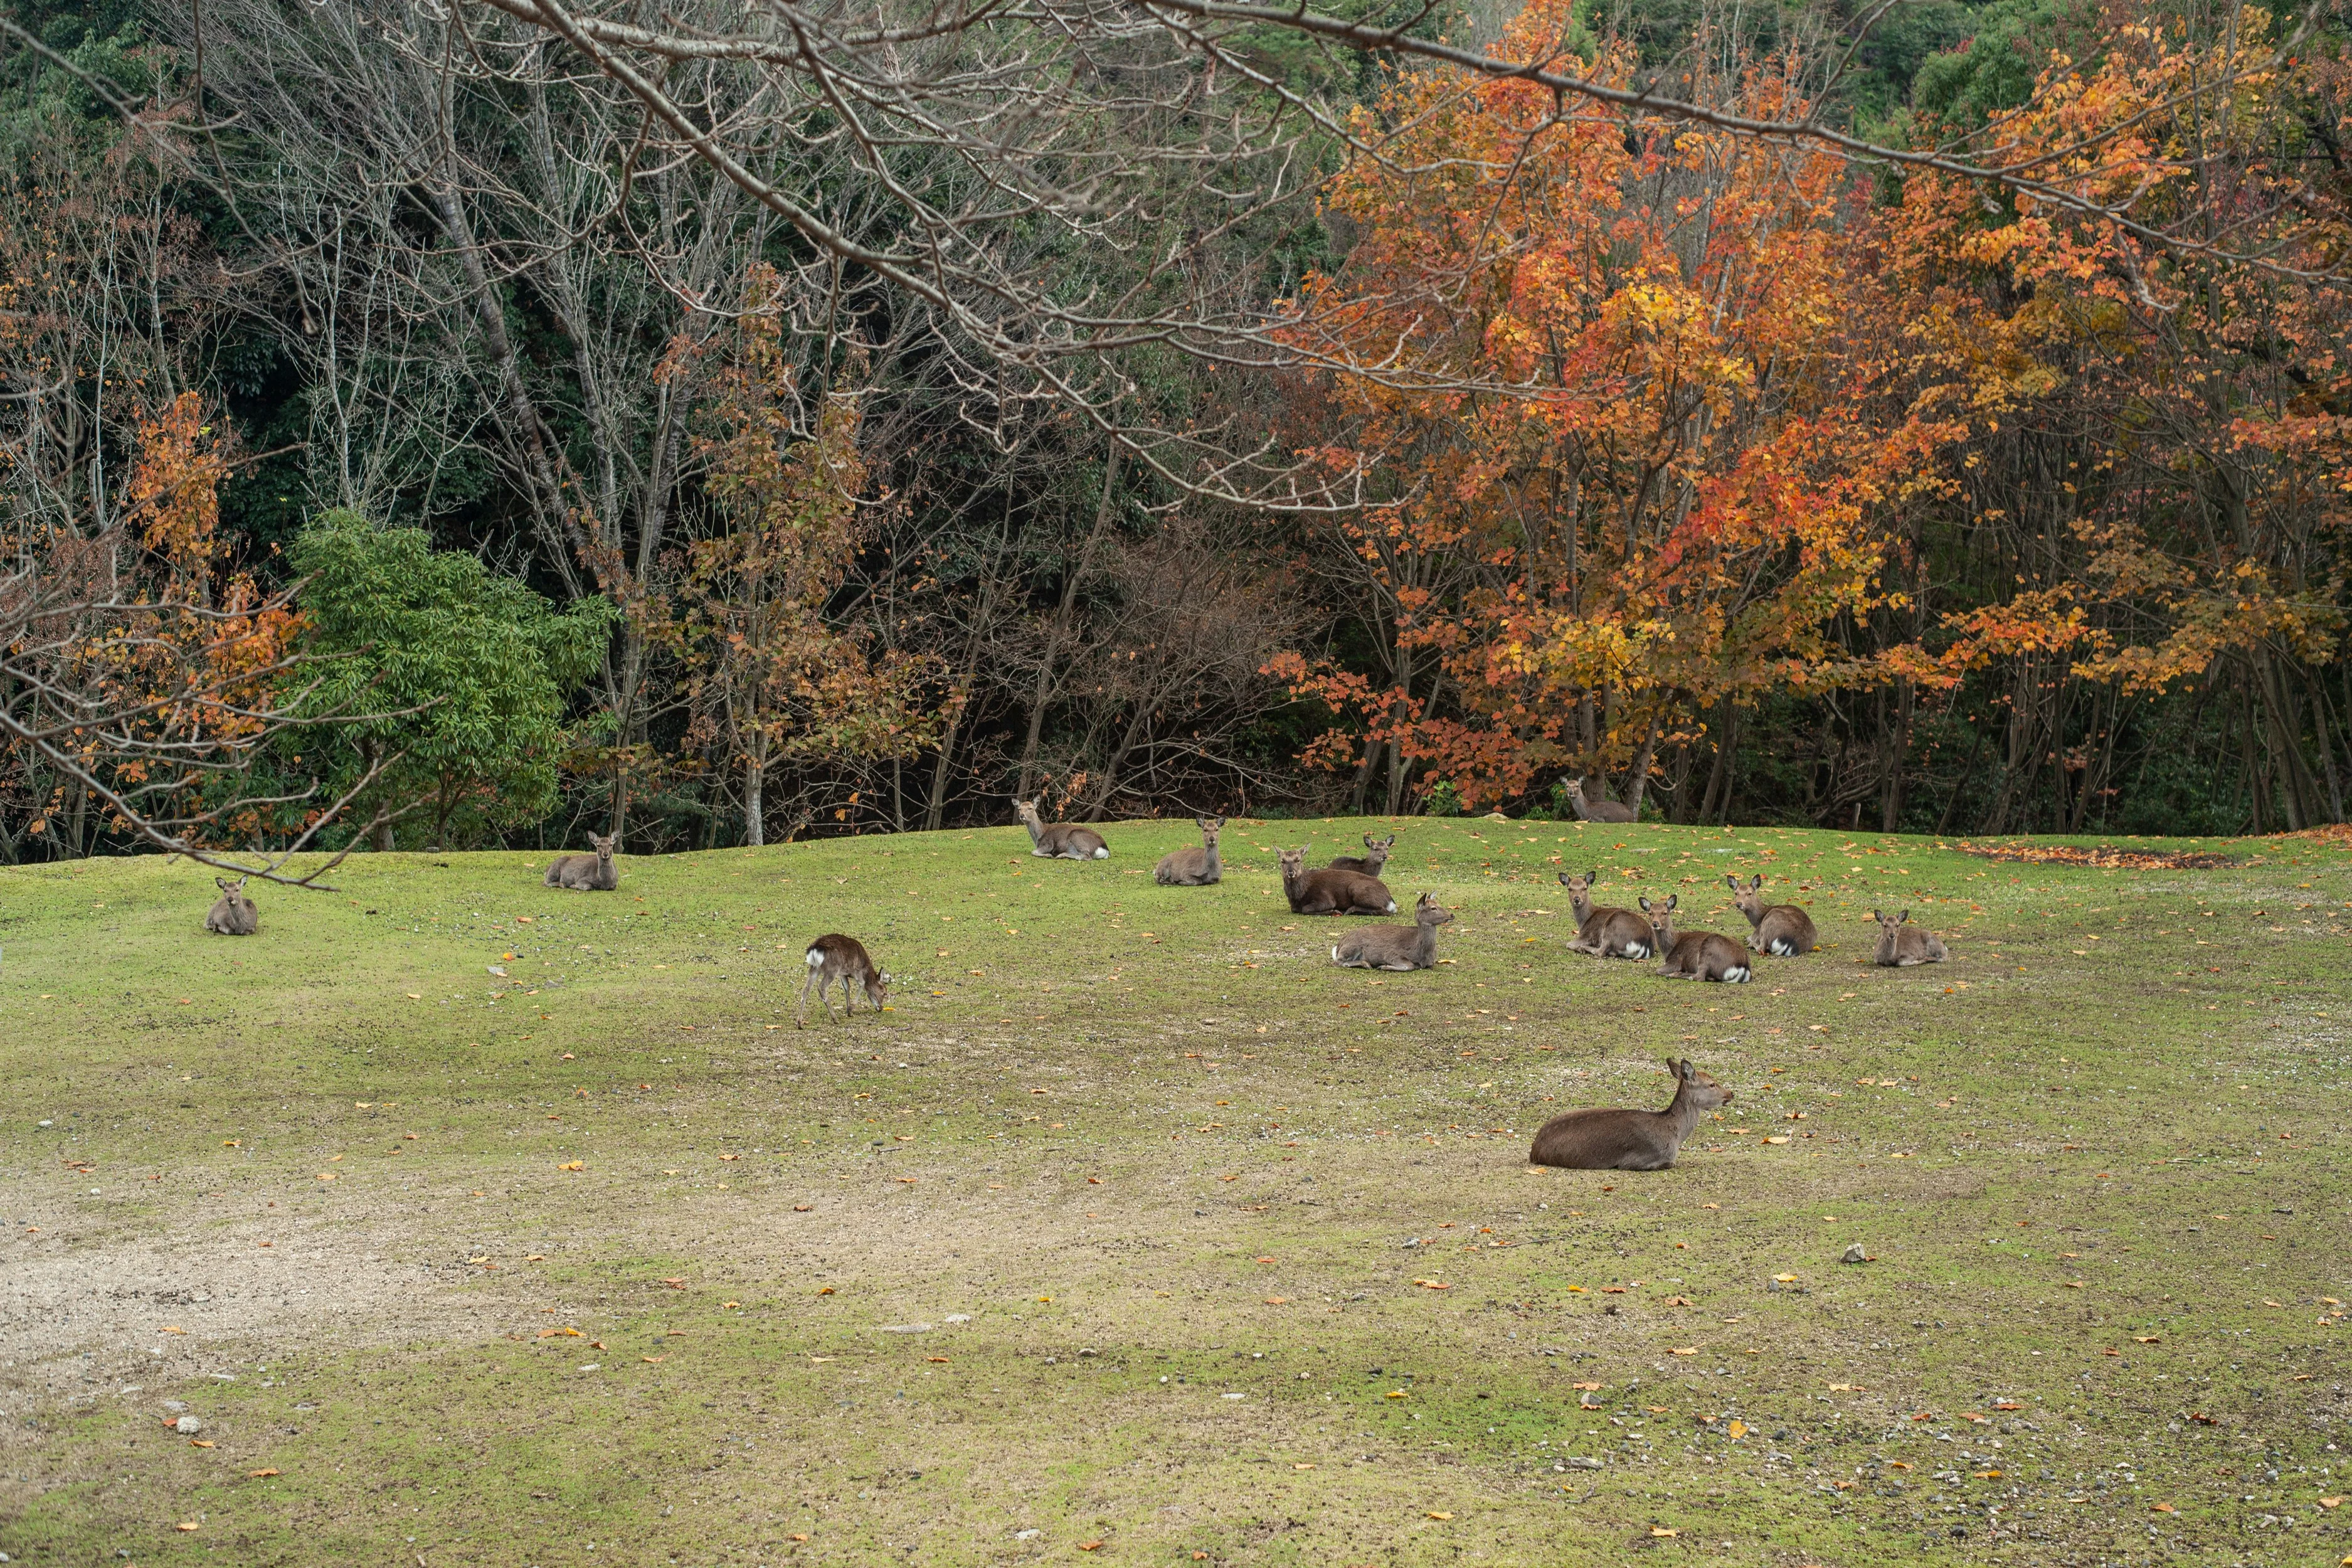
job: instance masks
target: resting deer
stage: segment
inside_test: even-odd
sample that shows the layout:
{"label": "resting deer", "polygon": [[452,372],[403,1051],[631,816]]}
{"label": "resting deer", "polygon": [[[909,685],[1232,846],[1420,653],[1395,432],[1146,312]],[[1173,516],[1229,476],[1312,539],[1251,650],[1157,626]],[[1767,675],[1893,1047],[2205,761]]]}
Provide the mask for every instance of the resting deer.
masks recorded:
{"label": "resting deer", "polygon": [[1578,936],[1568,944],[1570,949],[1604,958],[1612,956],[1642,961],[1653,955],[1654,935],[1647,921],[1624,909],[1596,906],[1591,901],[1590,891],[1599,881],[1597,870],[1585,874],[1559,873],[1558,879],[1568,890],[1578,926]]}
{"label": "resting deer", "polygon": [[1580,777],[1568,780],[1565,786],[1566,793],[1580,819],[1590,822],[1629,824],[1638,820],[1633,807],[1604,799],[1588,801],[1583,791],[1583,781]]}
{"label": "resting deer", "polygon": [[1435,963],[1435,928],[1455,918],[1437,901],[1434,892],[1425,892],[1416,900],[1414,927],[1380,926],[1356,929],[1346,933],[1331,949],[1332,961],[1340,965],[1402,972],[1432,968]]}
{"label": "resting deer", "polygon": [[1036,802],[1013,800],[1019,817],[1033,839],[1033,856],[1038,858],[1062,858],[1081,860],[1108,858],[1109,851],[1105,838],[1092,828],[1076,825],[1046,825],[1042,821]]}
{"label": "resting deer", "polygon": [[1345,914],[1395,914],[1398,907],[1382,881],[1360,873],[1327,868],[1308,870],[1304,864],[1308,845],[1297,850],[1277,849],[1284,892],[1293,913],[1304,915]]}
{"label": "resting deer", "polygon": [[593,833],[589,835],[594,853],[561,855],[550,867],[543,879],[543,885],[570,889],[612,891],[617,889],[617,871],[614,858],[617,836],[604,836]]}
{"label": "resting deer", "polygon": [[257,935],[258,924],[257,908],[244,891],[247,878],[240,877],[234,884],[216,876],[215,881],[221,894],[209,910],[203,927],[209,932],[235,936]]}
{"label": "resting deer", "polygon": [[1397,836],[1392,833],[1382,839],[1375,839],[1369,834],[1362,835],[1366,853],[1362,856],[1341,856],[1330,861],[1328,868],[1351,871],[1378,879],[1391,856]]}
{"label": "resting deer", "polygon": [[1195,817],[1204,842],[1199,847],[1186,847],[1170,852],[1158,862],[1153,873],[1156,883],[1168,886],[1204,886],[1218,883],[1223,876],[1218,840],[1226,817],[1220,816],[1213,818]]}
{"label": "resting deer", "polygon": [[846,935],[835,933],[820,936],[805,951],[807,976],[800,1000],[798,1026],[805,1027],[805,1004],[813,988],[830,1020],[829,986],[837,979],[845,996],[845,1021],[855,1013],[856,993],[852,986],[861,986],[876,1012],[881,1011],[887,994],[887,977],[879,971],[860,942]]}
{"label": "resting deer", "polygon": [[1945,943],[1923,927],[1909,925],[1907,909],[1892,918],[1875,909],[1871,913],[1882,928],[1873,957],[1874,965],[1888,967],[1906,967],[1944,961],[1948,955]]}
{"label": "resting deer", "polygon": [[1736,942],[1717,933],[1696,931],[1675,933],[1672,919],[1680,897],[1676,893],[1660,905],[1644,897],[1638,900],[1652,927],[1654,950],[1663,956],[1659,975],[1734,984],[1748,982],[1752,974],[1747,955]]}
{"label": "resting deer", "polygon": [[1744,887],[1736,876],[1726,876],[1739,909],[1752,925],[1748,945],[1751,950],[1778,956],[1791,956],[1814,952],[1818,944],[1816,930],[1807,912],[1797,905],[1766,905],[1761,897],[1762,877],[1758,873]]}
{"label": "resting deer", "polygon": [[1735,1094],[1685,1059],[1665,1063],[1676,1084],[1675,1098],[1663,1112],[1629,1109],[1587,1109],[1564,1113],[1543,1124],[1535,1136],[1528,1160],[1532,1164],[1575,1169],[1653,1171],[1672,1168],[1680,1148],[1702,1117],[1735,1099]]}

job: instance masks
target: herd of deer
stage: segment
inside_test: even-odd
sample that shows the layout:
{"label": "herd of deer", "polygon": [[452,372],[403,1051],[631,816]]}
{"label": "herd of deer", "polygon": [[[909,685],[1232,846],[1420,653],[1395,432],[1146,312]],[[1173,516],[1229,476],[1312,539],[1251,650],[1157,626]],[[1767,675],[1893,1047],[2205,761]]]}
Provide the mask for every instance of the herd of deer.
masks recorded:
{"label": "herd of deer", "polygon": [[[1578,932],[1568,948],[1600,959],[1659,960],[1659,975],[1735,984],[1752,978],[1751,953],[1790,958],[1817,950],[1817,930],[1803,908],[1764,902],[1762,876],[1725,878],[1751,928],[1745,948],[1717,932],[1675,931],[1679,896],[1637,900],[1642,914],[1593,903],[1598,869],[1558,876],[1570,896]],[[1664,1111],[1597,1108],[1569,1112],[1545,1122],[1530,1148],[1530,1163],[1573,1169],[1657,1170],[1672,1165],[1681,1144],[1703,1116],[1732,1100],[1733,1093],[1686,1060],[1667,1060],[1676,1094]],[[1364,855],[1340,857],[1316,869],[1305,865],[1308,847],[1276,849],[1283,889],[1293,914],[1392,916],[1399,907],[1381,877],[1398,836],[1380,838],[1363,834]],[[1416,900],[1413,925],[1358,927],[1329,948],[1337,964],[1402,972],[1433,968],[1437,928],[1455,918],[1426,891]],[[830,1018],[830,989],[838,983],[848,1016],[861,989],[877,1014],[888,995],[888,980],[857,938],[831,932],[809,943],[797,1019],[803,1026],[812,990]],[[1108,858],[1108,842],[1092,826],[1044,822],[1036,801],[1015,800],[1016,812],[1032,837],[1034,857],[1087,861]],[[1195,818],[1203,842],[1168,853],[1154,868],[1155,882],[1171,887],[1210,886],[1222,880],[1221,816]],[[1902,912],[1872,910],[1881,929],[1872,962],[1886,968],[1944,961],[1945,944]],[[561,855],[545,871],[543,885],[583,892],[616,890],[615,838],[590,834],[593,853]],[[242,936],[258,933],[258,911],[239,880],[215,879],[221,894],[204,921],[206,931]],[[1567,793],[1587,820],[1632,821],[1631,809],[1612,803],[1584,801],[1579,779]]]}

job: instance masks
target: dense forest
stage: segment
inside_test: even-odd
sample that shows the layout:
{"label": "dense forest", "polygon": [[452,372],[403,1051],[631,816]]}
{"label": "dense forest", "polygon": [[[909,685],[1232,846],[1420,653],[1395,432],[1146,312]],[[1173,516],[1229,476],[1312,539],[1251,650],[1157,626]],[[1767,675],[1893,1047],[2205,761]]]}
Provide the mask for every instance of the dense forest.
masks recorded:
{"label": "dense forest", "polygon": [[2342,17],[2191,3],[1544,0],[1307,12],[1203,0],[581,8],[528,0],[19,0],[0,58],[0,862],[172,847],[273,868],[293,848],[556,846],[610,830],[635,853],[1009,820],[1015,794],[1077,820],[1199,811],[1570,814],[1569,781],[1664,819],[1959,834],[2267,832],[2343,821],[2352,701],[2344,643],[2352,419]]}

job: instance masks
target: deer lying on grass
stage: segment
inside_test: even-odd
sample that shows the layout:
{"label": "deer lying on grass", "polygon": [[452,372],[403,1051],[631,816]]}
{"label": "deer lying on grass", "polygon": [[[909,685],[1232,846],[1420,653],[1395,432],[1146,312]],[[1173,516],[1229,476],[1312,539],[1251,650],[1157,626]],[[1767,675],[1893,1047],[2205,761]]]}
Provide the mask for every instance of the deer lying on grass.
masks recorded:
{"label": "deer lying on grass", "polygon": [[1625,805],[1602,799],[1588,801],[1583,790],[1583,780],[1580,777],[1566,781],[1565,791],[1580,821],[1629,825],[1637,821],[1637,815],[1633,808]]}
{"label": "deer lying on grass", "polygon": [[1331,949],[1332,961],[1342,966],[1374,968],[1401,972],[1432,968],[1435,963],[1435,928],[1455,918],[1437,901],[1434,892],[1424,892],[1416,901],[1414,927],[1382,926],[1361,928],[1347,932]]}
{"label": "deer lying on grass", "polygon": [[1022,801],[1015,797],[1014,804],[1020,819],[1033,839],[1033,857],[1069,858],[1078,860],[1108,858],[1109,851],[1105,838],[1092,828],[1069,824],[1046,825],[1042,820],[1036,801]]}
{"label": "deer lying on grass", "polygon": [[1675,932],[1672,919],[1679,901],[1677,893],[1660,905],[1644,897],[1638,900],[1652,927],[1654,950],[1664,957],[1657,973],[1663,976],[1735,984],[1748,982],[1752,973],[1746,952],[1729,939],[1717,933],[1697,931]]}
{"label": "deer lying on grass", "polygon": [[1907,909],[1892,918],[1874,909],[1871,913],[1882,928],[1873,957],[1874,965],[1888,967],[1906,967],[1944,961],[1948,955],[1945,944],[1923,927],[1909,925]]}
{"label": "deer lying on grass", "polygon": [[1308,845],[1296,850],[1277,849],[1284,892],[1293,913],[1303,915],[1348,914],[1396,914],[1397,905],[1382,881],[1360,873],[1327,868],[1308,870],[1304,864]]}
{"label": "deer lying on grass", "polygon": [[1341,856],[1330,861],[1328,868],[1350,871],[1375,878],[1379,877],[1391,855],[1397,836],[1392,833],[1382,839],[1375,839],[1369,834],[1362,835],[1366,853],[1362,856]]}
{"label": "deer lying on grass", "polygon": [[887,977],[879,971],[860,942],[846,935],[835,933],[820,936],[805,951],[807,976],[800,1000],[798,1026],[805,1027],[805,1004],[813,988],[830,1020],[829,986],[838,980],[845,996],[845,1023],[854,1015],[856,995],[853,985],[862,987],[877,1014],[881,1011],[887,995]]}
{"label": "deer lying on grass", "polygon": [[1545,1123],[1535,1135],[1528,1157],[1529,1163],[1570,1169],[1651,1171],[1671,1168],[1682,1145],[1702,1117],[1733,1100],[1736,1095],[1685,1058],[1678,1062],[1669,1058],[1665,1065],[1676,1083],[1675,1098],[1663,1112],[1629,1109],[1586,1109],[1564,1113]]}
{"label": "deer lying on grass", "polygon": [[589,835],[594,853],[561,855],[550,867],[543,879],[543,885],[575,890],[616,890],[617,872],[614,858],[617,837],[593,834]]}
{"label": "deer lying on grass", "polygon": [[1793,904],[1766,905],[1759,892],[1764,880],[1759,873],[1744,888],[1736,876],[1726,876],[1739,909],[1752,925],[1747,946],[1755,951],[1779,956],[1790,956],[1814,952],[1818,945],[1817,933],[1807,911]]}
{"label": "deer lying on grass", "polygon": [[1223,876],[1218,840],[1226,817],[1220,816],[1213,818],[1195,817],[1204,843],[1199,847],[1187,847],[1171,851],[1159,861],[1153,872],[1155,882],[1166,886],[1203,886],[1218,883]]}
{"label": "deer lying on grass", "polygon": [[1586,874],[1559,873],[1557,879],[1569,890],[1579,934],[1567,945],[1571,950],[1597,956],[1643,960],[1652,956],[1654,937],[1647,921],[1626,910],[1593,905],[1589,892],[1599,881],[1597,869]]}
{"label": "deer lying on grass", "polygon": [[241,877],[234,883],[216,877],[215,881],[221,894],[209,910],[203,927],[208,932],[235,936],[249,936],[258,933],[257,908],[243,890],[248,879]]}

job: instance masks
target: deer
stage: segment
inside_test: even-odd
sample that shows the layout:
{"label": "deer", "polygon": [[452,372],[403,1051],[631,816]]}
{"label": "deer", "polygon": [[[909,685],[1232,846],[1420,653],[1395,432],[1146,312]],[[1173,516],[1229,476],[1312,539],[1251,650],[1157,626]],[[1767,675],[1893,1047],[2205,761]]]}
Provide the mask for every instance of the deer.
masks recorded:
{"label": "deer", "polygon": [[1871,915],[1882,927],[1872,962],[1882,967],[1906,967],[1944,961],[1948,955],[1944,942],[1922,926],[1910,926],[1907,908],[1893,918],[1874,908]]}
{"label": "deer", "polygon": [[1393,914],[1398,911],[1393,897],[1381,880],[1360,873],[1328,868],[1308,870],[1304,864],[1308,845],[1295,850],[1277,848],[1283,888],[1292,913],[1304,915],[1347,914]]}
{"label": "deer", "polygon": [[1042,820],[1036,801],[1023,801],[1016,797],[1013,802],[1020,819],[1033,839],[1033,857],[1082,860],[1108,858],[1109,851],[1105,838],[1092,828],[1068,824],[1046,825]]}
{"label": "deer", "polygon": [[856,993],[852,986],[861,986],[877,1014],[881,1011],[887,995],[887,976],[881,973],[859,940],[833,932],[815,939],[804,952],[807,976],[800,1000],[797,1026],[805,1028],[805,1004],[813,988],[830,1020],[829,986],[837,980],[845,996],[845,1023],[855,1014]]}
{"label": "deer", "polygon": [[1392,833],[1382,839],[1375,839],[1368,833],[1361,837],[1366,852],[1363,856],[1341,856],[1331,860],[1327,868],[1350,871],[1378,879],[1391,855],[1398,835]]}
{"label": "deer", "polygon": [[1653,956],[1654,934],[1647,921],[1627,910],[1593,905],[1589,892],[1599,881],[1597,869],[1585,874],[1558,873],[1558,879],[1569,891],[1579,933],[1568,945],[1571,951],[1586,952],[1599,958],[1616,957],[1642,961]]}
{"label": "deer", "polygon": [[1735,1093],[1685,1059],[1664,1063],[1675,1084],[1675,1094],[1662,1112],[1631,1109],[1587,1109],[1566,1112],[1546,1122],[1534,1136],[1528,1163],[1569,1169],[1654,1171],[1672,1168],[1679,1150],[1701,1118],[1735,1099]]}
{"label": "deer", "polygon": [[1664,957],[1657,973],[1662,976],[1734,984],[1747,983],[1753,975],[1745,952],[1731,940],[1717,933],[1699,931],[1675,932],[1672,919],[1679,902],[1678,893],[1659,905],[1645,897],[1639,900],[1640,907],[1648,919],[1653,931],[1654,950]]}
{"label": "deer", "polygon": [[234,936],[248,936],[258,933],[258,909],[244,891],[248,878],[241,877],[232,883],[217,876],[215,880],[221,894],[211,907],[204,921],[204,928],[207,932]]}
{"label": "deer", "polygon": [[617,871],[614,858],[618,836],[597,835],[592,832],[589,836],[594,854],[573,853],[561,856],[550,866],[543,878],[543,885],[574,890],[614,891],[617,887]]}
{"label": "deer", "polygon": [[1762,877],[1757,873],[1744,887],[1735,875],[1725,878],[1734,893],[1737,905],[1750,923],[1751,931],[1747,945],[1755,952],[1784,957],[1814,952],[1818,945],[1817,931],[1808,913],[1800,907],[1788,904],[1766,905],[1761,897]]}
{"label": "deer", "polygon": [[1218,883],[1223,876],[1218,840],[1226,818],[1222,815],[1213,818],[1196,816],[1195,820],[1202,837],[1202,846],[1181,847],[1167,854],[1156,865],[1153,875],[1156,882],[1164,886],[1204,886]]}
{"label": "deer", "polygon": [[1615,824],[1629,824],[1638,821],[1636,810],[1625,805],[1602,799],[1588,801],[1584,793],[1582,777],[1566,780],[1565,791],[1579,818],[1583,821]]}
{"label": "deer", "polygon": [[1425,892],[1416,900],[1414,927],[1380,926],[1357,929],[1347,933],[1330,949],[1333,962],[1339,965],[1404,972],[1432,968],[1435,963],[1435,929],[1455,917],[1440,904],[1434,892]]}

